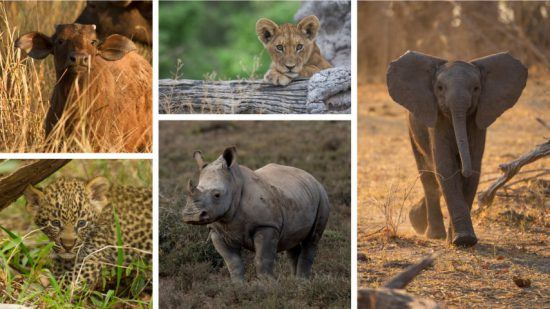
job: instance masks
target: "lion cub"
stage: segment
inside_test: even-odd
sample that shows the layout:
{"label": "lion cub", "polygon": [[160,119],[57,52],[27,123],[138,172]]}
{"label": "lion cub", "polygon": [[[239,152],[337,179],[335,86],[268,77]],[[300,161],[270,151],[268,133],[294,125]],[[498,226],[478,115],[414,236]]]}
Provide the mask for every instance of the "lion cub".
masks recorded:
{"label": "lion cub", "polygon": [[331,64],[321,55],[320,50],[315,41],[320,25],[319,19],[316,16],[312,15],[304,18],[296,25],[292,24],[284,24],[280,26],[268,19],[264,18],[259,19],[256,24],[256,31],[259,39],[270,54],[272,61],[270,68],[264,76],[264,80],[275,85],[288,85],[292,79],[299,77],[309,77],[323,69],[330,68]]}

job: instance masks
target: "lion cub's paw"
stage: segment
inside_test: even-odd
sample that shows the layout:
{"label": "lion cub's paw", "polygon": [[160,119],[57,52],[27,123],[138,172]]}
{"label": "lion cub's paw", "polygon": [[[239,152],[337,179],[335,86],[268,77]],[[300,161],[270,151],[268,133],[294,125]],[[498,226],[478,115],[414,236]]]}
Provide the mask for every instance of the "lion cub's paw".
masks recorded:
{"label": "lion cub's paw", "polygon": [[277,72],[278,71],[272,70],[270,69],[264,76],[264,81],[276,85],[286,86],[290,83],[292,79],[285,75]]}

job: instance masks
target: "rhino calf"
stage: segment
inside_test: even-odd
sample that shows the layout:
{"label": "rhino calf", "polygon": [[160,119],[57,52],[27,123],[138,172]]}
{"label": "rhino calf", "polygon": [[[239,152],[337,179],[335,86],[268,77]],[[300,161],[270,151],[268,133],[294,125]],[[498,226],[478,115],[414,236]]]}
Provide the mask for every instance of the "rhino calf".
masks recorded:
{"label": "rhino calf", "polygon": [[255,267],[258,275],[272,276],[274,263],[278,252],[286,251],[291,261],[293,274],[299,277],[309,278],[317,246],[328,221],[330,206],[327,194],[323,186],[310,174],[297,168],[273,164],[269,164],[255,171],[238,164],[236,149],[232,147],[226,149],[218,159],[208,164],[205,163],[200,152],[194,152],[194,157],[200,169],[199,183],[196,187],[189,180],[187,202],[183,210],[183,221],[189,224],[208,225],[213,244],[225,261],[233,281],[243,281],[245,269],[241,255],[242,247],[255,252]]}

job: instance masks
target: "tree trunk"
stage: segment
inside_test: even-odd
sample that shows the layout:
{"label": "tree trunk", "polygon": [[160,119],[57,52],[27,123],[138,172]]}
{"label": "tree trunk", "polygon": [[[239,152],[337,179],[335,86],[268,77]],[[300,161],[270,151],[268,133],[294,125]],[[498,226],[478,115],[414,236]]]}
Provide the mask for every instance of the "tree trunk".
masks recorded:
{"label": "tree trunk", "polygon": [[27,160],[31,161],[10,174],[0,178],[0,210],[4,209],[21,196],[25,189],[29,185],[35,185],[42,181],[62,167],[67,164],[70,160],[61,159],[63,160],[42,159],[40,160]]}

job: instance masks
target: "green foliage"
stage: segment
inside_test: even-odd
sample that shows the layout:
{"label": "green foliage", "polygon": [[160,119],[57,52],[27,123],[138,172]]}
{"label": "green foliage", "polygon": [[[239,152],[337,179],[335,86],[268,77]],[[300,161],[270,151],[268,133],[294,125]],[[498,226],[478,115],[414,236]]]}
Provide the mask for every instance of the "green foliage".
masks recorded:
{"label": "green foliage", "polygon": [[255,25],[257,20],[262,17],[269,18],[280,24],[289,22],[293,22],[293,16],[301,3],[294,1],[226,1],[214,2],[186,1],[184,2],[160,2],[159,7],[159,78],[174,78],[178,58],[183,61],[183,77],[194,79],[216,78],[225,79],[256,78],[266,72],[271,59],[264,49],[255,32]]}

